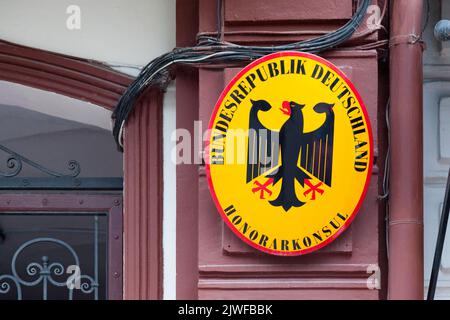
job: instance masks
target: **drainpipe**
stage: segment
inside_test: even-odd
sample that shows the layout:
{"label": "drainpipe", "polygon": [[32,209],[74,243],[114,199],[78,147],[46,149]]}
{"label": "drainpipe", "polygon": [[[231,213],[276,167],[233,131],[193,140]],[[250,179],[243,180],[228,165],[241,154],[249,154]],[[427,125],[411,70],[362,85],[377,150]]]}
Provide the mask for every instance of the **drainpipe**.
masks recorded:
{"label": "drainpipe", "polygon": [[423,135],[422,124],[423,84],[422,57],[423,47],[420,40],[422,25],[423,0],[393,0],[391,4],[390,74],[390,89],[391,99],[390,114],[391,134],[390,147],[391,151],[389,217],[388,232],[389,254],[388,299],[424,299],[423,290],[424,285],[423,274]]}

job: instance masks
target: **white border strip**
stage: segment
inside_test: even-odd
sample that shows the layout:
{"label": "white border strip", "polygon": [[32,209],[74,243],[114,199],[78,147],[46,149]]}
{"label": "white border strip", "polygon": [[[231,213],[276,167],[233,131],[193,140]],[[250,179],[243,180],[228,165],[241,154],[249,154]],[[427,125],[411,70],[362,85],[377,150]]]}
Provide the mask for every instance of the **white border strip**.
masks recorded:
{"label": "white border strip", "polygon": [[176,128],[176,87],[174,81],[168,88],[164,98],[163,107],[163,232],[163,299],[168,300],[176,300],[176,165],[171,158],[171,154],[177,142],[171,140],[171,137]]}

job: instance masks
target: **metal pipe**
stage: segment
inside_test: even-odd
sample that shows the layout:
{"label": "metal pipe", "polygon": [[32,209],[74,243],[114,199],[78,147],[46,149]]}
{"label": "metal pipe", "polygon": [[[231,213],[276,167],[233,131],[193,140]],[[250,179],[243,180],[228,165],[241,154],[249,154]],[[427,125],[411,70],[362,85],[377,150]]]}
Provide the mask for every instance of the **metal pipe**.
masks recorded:
{"label": "metal pipe", "polygon": [[423,100],[422,85],[423,81],[422,60],[422,53],[423,49],[421,41],[423,0],[396,0],[391,2],[390,74],[391,109],[390,113],[391,127],[391,156],[389,216],[388,232],[389,240],[389,260],[388,299],[423,299],[423,289],[424,285],[423,276],[423,175],[422,108]]}

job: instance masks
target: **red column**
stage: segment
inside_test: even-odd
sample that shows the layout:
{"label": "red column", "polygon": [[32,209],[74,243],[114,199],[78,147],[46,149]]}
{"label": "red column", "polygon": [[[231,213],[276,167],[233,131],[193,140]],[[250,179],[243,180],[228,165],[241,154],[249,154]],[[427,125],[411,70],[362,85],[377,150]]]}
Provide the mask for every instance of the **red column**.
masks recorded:
{"label": "red column", "polygon": [[[192,164],[179,164],[176,170],[177,191],[176,200],[177,206],[176,267],[177,271],[176,282],[176,299],[198,299],[198,293],[198,188],[199,184],[198,173],[198,165]],[[176,83],[176,127],[180,129],[186,129],[190,131],[192,137],[194,137],[194,121],[199,120],[198,107],[198,70],[193,68],[178,68]],[[177,46],[181,47],[194,45],[198,28],[198,18],[199,6],[197,0],[177,0]],[[194,155],[193,147],[190,154]]]}
{"label": "red column", "polygon": [[125,127],[124,138],[124,270],[124,299],[162,299],[162,177],[162,92],[158,90],[150,90],[137,104]]}

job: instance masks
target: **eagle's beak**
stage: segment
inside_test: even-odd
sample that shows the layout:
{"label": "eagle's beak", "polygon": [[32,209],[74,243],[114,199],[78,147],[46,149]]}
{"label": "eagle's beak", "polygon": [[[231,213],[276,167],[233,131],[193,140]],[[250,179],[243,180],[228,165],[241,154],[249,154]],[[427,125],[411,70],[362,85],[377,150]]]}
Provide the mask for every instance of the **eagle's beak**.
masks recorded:
{"label": "eagle's beak", "polygon": [[289,101],[285,101],[282,103],[282,107],[280,109],[282,113],[289,116],[291,115],[291,110],[290,103]]}

